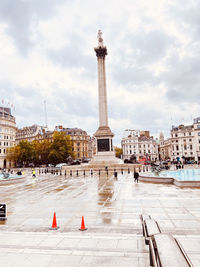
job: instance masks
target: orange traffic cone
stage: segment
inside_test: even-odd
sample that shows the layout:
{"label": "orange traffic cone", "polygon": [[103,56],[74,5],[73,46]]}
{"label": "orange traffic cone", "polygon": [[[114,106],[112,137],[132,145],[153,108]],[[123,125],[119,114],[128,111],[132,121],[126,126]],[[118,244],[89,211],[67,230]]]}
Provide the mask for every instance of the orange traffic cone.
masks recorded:
{"label": "orange traffic cone", "polygon": [[53,218],[52,227],[48,229],[52,230],[56,230],[60,227],[57,226],[56,217],[56,213],[54,212]]}
{"label": "orange traffic cone", "polygon": [[83,215],[82,218],[81,228],[78,230],[83,231],[87,230],[87,228],[85,228],[84,217]]}

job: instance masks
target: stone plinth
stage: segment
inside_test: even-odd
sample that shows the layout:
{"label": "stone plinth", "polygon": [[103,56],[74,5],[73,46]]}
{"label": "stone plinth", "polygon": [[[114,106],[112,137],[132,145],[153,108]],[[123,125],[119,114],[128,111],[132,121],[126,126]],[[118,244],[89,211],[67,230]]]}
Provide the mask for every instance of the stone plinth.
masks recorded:
{"label": "stone plinth", "polygon": [[98,152],[98,154],[93,157],[89,164],[90,165],[96,165],[94,164],[98,165],[100,164],[105,165],[109,165],[117,163],[117,164],[121,164],[124,162],[120,159],[115,157],[115,155],[114,151],[109,151],[105,152]]}

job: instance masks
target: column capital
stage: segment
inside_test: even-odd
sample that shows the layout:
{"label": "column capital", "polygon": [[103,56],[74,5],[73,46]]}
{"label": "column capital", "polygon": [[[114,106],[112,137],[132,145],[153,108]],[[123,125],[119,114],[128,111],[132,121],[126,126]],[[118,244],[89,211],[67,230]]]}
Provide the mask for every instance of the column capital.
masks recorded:
{"label": "column capital", "polygon": [[107,49],[105,45],[104,47],[100,47],[94,48],[94,49],[96,53],[96,55],[99,59],[99,57],[104,58],[105,58],[105,57],[107,54]]}

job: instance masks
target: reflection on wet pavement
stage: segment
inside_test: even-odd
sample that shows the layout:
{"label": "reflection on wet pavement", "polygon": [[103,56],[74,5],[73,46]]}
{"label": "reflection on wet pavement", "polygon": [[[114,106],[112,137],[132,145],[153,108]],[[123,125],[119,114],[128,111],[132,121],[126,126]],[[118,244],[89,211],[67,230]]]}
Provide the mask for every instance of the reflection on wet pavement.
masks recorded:
{"label": "reflection on wet pavement", "polygon": [[[44,174],[36,178],[28,176],[25,182],[3,186],[0,187],[1,202],[7,204],[7,214],[8,220],[0,224],[2,230],[9,230],[17,229],[24,231],[28,230],[37,231],[47,231],[52,219],[54,210],[57,216],[57,220],[60,227],[60,231],[66,231],[79,228],[81,219],[81,216],[85,216],[85,221],[90,231],[97,231],[101,228],[110,227],[106,230],[113,228],[117,231],[137,233],[141,233],[141,225],[139,215],[144,212],[153,216],[160,224],[164,231],[170,230],[176,232],[187,231],[188,228],[198,232],[200,231],[200,212],[194,207],[199,207],[200,203],[200,197],[199,190],[191,189],[180,189],[173,186],[159,185],[141,183],[135,184],[131,173],[118,174],[118,179],[115,179],[112,174],[108,174],[102,172],[100,176],[96,173],[92,176],[85,177],[82,175],[73,177],[55,176]],[[174,210],[175,208],[185,213],[184,217],[178,217]],[[184,220],[181,224],[177,223],[180,218]],[[187,192],[192,192],[191,197]]]}
{"label": "reflection on wet pavement", "polygon": [[[68,177],[46,174],[33,178],[29,175],[24,182],[0,186],[0,202],[7,204],[7,220],[0,222],[1,235],[7,243],[1,243],[0,237],[0,244],[8,254],[7,261],[11,252],[18,257],[23,257],[24,262],[28,264],[25,253],[30,261],[33,257],[32,253],[37,254],[38,260],[40,248],[45,260],[43,266],[52,266],[49,256],[53,248],[55,255],[54,262],[58,263],[59,255],[64,257],[64,253],[68,253],[66,261],[77,261],[77,266],[88,266],[87,264],[94,266],[124,266],[125,261],[130,266],[134,261],[134,266],[148,266],[148,251],[143,242],[141,224],[139,217],[140,213],[147,213],[158,222],[162,232],[170,232],[176,235],[184,245],[189,256],[199,267],[200,259],[198,252],[200,248],[200,189],[181,189],[172,185],[150,184],[141,183],[135,184],[133,180],[133,174],[125,172],[118,174],[117,180],[113,175],[102,172],[100,176],[94,172],[93,176],[80,176]],[[57,223],[60,228],[52,234],[49,229],[52,223],[54,210],[57,217]],[[81,216],[84,216],[88,231],[80,234]],[[71,233],[71,237],[63,236]],[[69,254],[75,256],[70,259]],[[25,249],[26,243],[30,246]],[[104,260],[106,264],[102,265]]]}

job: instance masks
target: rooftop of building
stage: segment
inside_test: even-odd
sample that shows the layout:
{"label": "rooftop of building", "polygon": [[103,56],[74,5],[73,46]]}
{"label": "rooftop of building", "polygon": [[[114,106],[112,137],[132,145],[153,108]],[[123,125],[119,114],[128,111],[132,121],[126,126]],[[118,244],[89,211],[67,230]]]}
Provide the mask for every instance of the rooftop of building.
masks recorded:
{"label": "rooftop of building", "polygon": [[65,128],[62,126],[57,126],[56,125],[55,130],[66,132],[66,134],[71,135],[87,135],[87,132],[83,130],[80,128]]}
{"label": "rooftop of building", "polygon": [[4,107],[0,107],[0,117],[3,118],[8,119],[14,121],[15,121],[15,117],[11,114],[11,109],[9,108]]}
{"label": "rooftop of building", "polygon": [[194,126],[192,125],[186,125],[186,126],[182,124],[178,126],[174,126],[173,124],[171,131],[175,131],[188,130],[192,130]]}

